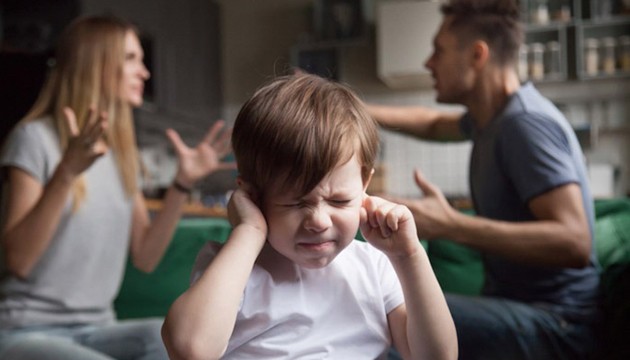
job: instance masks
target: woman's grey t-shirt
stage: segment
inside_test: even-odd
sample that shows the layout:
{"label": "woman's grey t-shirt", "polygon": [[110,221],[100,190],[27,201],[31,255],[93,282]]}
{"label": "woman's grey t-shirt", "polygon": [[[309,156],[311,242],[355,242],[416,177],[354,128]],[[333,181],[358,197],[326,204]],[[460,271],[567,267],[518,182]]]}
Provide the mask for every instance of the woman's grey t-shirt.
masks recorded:
{"label": "woman's grey t-shirt", "polygon": [[[77,212],[73,213],[71,197],[67,201],[60,223],[48,247],[26,279],[21,279],[8,272],[3,263],[4,256],[0,256],[0,329],[50,324],[97,323],[113,321],[115,317],[112,306],[113,301],[119,289],[125,267],[129,244],[132,213],[132,200],[126,195],[113,154],[110,150],[106,155],[98,159],[84,173],[86,180],[86,197]],[[7,167],[15,167],[24,171],[45,186],[50,180],[61,158],[58,136],[49,118],[19,124],[11,133],[0,157],[0,173],[5,181]]]}

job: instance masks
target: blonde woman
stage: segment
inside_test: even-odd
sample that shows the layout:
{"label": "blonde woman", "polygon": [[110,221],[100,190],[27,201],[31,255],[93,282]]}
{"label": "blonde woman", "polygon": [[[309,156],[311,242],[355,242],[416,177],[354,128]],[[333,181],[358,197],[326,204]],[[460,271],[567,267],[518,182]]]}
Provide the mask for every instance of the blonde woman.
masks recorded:
{"label": "blonde woman", "polygon": [[176,132],[169,130],[167,134],[179,158],[179,166],[172,186],[165,195],[163,210],[150,220],[139,185],[138,153],[134,138],[132,108],[142,105],[144,83],[150,75],[143,63],[143,53],[135,28],[122,20],[108,17],[86,17],[74,21],[61,36],[56,55],[56,62],[38,99],[29,113],[10,135],[0,158],[0,172],[3,184],[0,252],[0,359],[150,359],[167,358],[159,335],[160,319],[117,322],[111,306],[120,284],[128,254],[137,268],[149,272],[157,266],[168,245],[180,216],[187,194],[196,181],[217,170],[232,168],[235,164],[222,162],[221,158],[229,152],[229,131],[222,131],[223,123],[218,121],[195,148],[186,147]]}

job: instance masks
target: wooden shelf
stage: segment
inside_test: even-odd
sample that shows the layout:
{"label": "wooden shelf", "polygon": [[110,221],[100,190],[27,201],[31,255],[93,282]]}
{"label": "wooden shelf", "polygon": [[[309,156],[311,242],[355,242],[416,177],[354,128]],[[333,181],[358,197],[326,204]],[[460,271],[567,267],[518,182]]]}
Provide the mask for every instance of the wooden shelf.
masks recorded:
{"label": "wooden shelf", "polygon": [[[207,207],[199,203],[188,203],[184,205],[183,212],[183,216],[196,217],[214,217],[227,218],[227,210],[222,207],[212,207],[214,208]],[[154,212],[159,211],[163,206],[163,202],[159,199],[146,199],[145,201],[149,211]]]}

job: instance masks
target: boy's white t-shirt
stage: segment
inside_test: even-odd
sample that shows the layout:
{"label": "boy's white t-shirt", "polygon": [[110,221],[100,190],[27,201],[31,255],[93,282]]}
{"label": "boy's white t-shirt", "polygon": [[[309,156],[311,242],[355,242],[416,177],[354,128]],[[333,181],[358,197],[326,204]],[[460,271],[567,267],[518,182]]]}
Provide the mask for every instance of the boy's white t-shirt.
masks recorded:
{"label": "boy's white t-shirt", "polygon": [[[386,359],[391,343],[387,314],[404,302],[401,286],[391,264],[385,255],[368,244],[360,241],[354,241],[327,266],[319,269],[308,269],[295,266],[286,274],[271,274],[259,265],[255,265],[244,292],[233,333],[223,359],[276,359],[280,358],[319,359]],[[216,245],[209,243],[199,253],[193,271],[193,282],[203,273],[216,250]]]}

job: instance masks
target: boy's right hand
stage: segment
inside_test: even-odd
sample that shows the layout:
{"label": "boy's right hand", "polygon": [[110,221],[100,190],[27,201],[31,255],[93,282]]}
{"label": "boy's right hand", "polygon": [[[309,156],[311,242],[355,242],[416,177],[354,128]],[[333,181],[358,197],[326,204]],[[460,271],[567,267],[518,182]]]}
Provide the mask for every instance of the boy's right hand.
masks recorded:
{"label": "boy's right hand", "polygon": [[361,218],[360,229],[363,236],[369,243],[389,256],[402,257],[408,257],[414,255],[421,247],[417,235],[416,227],[410,210],[405,206],[391,202],[379,197],[373,196],[365,196],[360,214]]}
{"label": "boy's right hand", "polygon": [[254,200],[256,198],[249,184],[240,182],[239,187],[232,195],[227,206],[228,214],[228,219],[233,228],[240,225],[248,225],[258,230],[264,234],[265,240],[267,236],[267,224],[264,216]]}
{"label": "boy's right hand", "polygon": [[78,127],[75,113],[70,107],[64,107],[65,122],[69,136],[69,141],[60,164],[67,173],[72,176],[78,176],[93,164],[95,160],[107,153],[109,148],[103,137],[108,127],[107,116],[105,113],[97,114],[96,110],[90,108],[87,121],[80,131]]}

